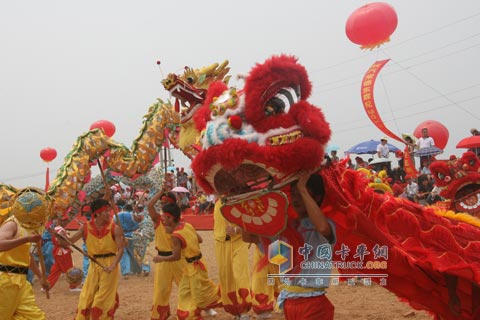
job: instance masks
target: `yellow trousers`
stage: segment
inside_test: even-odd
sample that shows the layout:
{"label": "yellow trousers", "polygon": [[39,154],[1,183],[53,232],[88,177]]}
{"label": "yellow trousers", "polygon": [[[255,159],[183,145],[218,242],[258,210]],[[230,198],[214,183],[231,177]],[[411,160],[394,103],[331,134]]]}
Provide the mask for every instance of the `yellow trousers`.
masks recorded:
{"label": "yellow trousers", "polygon": [[249,252],[248,244],[242,241],[241,237],[236,237],[228,241],[215,241],[215,251],[218,267],[218,273],[221,289],[221,296],[224,310],[233,315],[239,315],[247,312],[251,309],[250,280]]}
{"label": "yellow trousers", "polygon": [[37,306],[31,284],[26,279],[26,275],[0,272],[0,319],[23,320],[45,320],[46,318],[45,313]]}
{"label": "yellow trousers", "polygon": [[178,288],[186,263],[185,259],[181,259],[177,261],[170,261],[160,262],[155,264],[154,279],[154,289],[153,302],[151,316],[151,320],[167,320],[170,314],[170,296],[172,288],[172,282],[175,282]]}
{"label": "yellow trousers", "polygon": [[[260,251],[257,246],[255,246],[253,263],[255,267],[252,276],[252,297],[253,295],[252,303],[254,312],[258,314],[265,312],[272,311],[275,309],[275,300],[279,293],[279,286],[281,285],[280,278],[277,277],[268,279],[267,274],[278,274],[278,266],[269,263],[264,267],[258,271],[258,262],[262,259],[263,255]],[[269,283],[270,280],[273,283]]]}
{"label": "yellow trousers", "polygon": [[[75,320],[101,320],[112,319],[114,318],[114,314],[119,305],[119,301],[117,291],[120,274],[120,267],[119,265],[110,273],[105,272],[101,267],[96,264],[91,262],[88,270],[88,274],[80,295]],[[111,265],[115,257],[107,257],[98,259],[100,263],[106,266]]]}
{"label": "yellow trousers", "polygon": [[200,316],[201,310],[215,308],[221,306],[220,288],[211,281],[208,277],[208,273],[202,259],[196,262],[187,264],[179,284],[177,316],[181,320],[202,318]]}

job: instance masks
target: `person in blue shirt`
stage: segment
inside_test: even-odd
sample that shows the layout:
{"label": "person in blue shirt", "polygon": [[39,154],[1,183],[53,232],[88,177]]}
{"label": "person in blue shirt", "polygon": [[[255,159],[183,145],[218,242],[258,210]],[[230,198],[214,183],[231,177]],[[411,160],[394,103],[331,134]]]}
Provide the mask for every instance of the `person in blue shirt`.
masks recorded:
{"label": "person in blue shirt", "polygon": [[133,274],[141,273],[142,269],[136,259],[134,255],[134,251],[133,232],[139,228],[139,223],[141,220],[141,215],[134,214],[132,205],[126,204],[121,212],[120,211],[117,215],[120,223],[124,232],[125,238],[127,240],[126,251],[122,258],[120,262],[121,268],[121,272],[122,276],[127,276]]}
{"label": "person in blue shirt", "polygon": [[[314,266],[310,268],[297,266],[291,271],[299,277],[287,277],[283,279],[285,284],[277,299],[277,303],[284,311],[285,319],[312,319],[334,320],[334,306],[326,296],[326,290],[329,286],[331,270],[331,256],[327,254],[319,254],[314,250],[305,251],[303,264]],[[292,185],[291,194],[291,202],[299,217],[296,223],[296,228],[303,238],[305,245],[311,249],[324,248],[321,252],[332,252],[336,239],[335,223],[326,217],[320,208],[316,198],[323,193],[323,182],[320,176],[315,175],[302,174],[296,184]],[[321,192],[316,195],[314,191]],[[316,278],[311,275],[318,275]]]}

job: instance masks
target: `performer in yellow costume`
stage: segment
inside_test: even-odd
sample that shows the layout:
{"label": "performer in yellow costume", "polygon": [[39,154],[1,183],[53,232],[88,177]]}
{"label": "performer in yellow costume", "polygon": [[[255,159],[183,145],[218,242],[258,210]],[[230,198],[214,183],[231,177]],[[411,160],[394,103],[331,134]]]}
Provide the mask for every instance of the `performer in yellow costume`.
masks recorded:
{"label": "performer in yellow costume", "polygon": [[252,305],[250,291],[250,273],[248,244],[243,241],[240,228],[226,221],[222,215],[220,210],[221,204],[218,200],[214,210],[214,227],[215,251],[218,268],[222,301],[225,311],[235,316],[235,319],[250,319],[248,313]]}
{"label": "performer in yellow costume", "polygon": [[[163,261],[155,264],[154,281],[154,287],[153,302],[151,316],[151,320],[166,320],[170,315],[170,308],[169,304],[172,287],[172,280],[178,286],[187,262],[183,258],[176,261]],[[161,217],[157,212],[154,205],[159,201],[163,204],[176,202],[175,195],[171,193],[163,193],[160,191],[151,198],[147,205],[148,212],[155,225],[155,246],[158,256],[168,256],[172,255],[172,245],[171,234],[167,233]]]}
{"label": "performer in yellow costume", "polygon": [[257,319],[267,319],[272,317],[272,312],[275,308],[276,298],[280,291],[280,279],[277,277],[268,278],[268,274],[279,274],[278,266],[267,262],[267,265],[262,265],[265,253],[261,244],[257,241],[254,251],[253,262],[254,266],[252,276],[252,306],[253,310],[257,315]]}
{"label": "performer in yellow costume", "polygon": [[94,219],[80,227],[79,231],[71,238],[72,243],[78,241],[83,235],[89,255],[93,256],[102,266],[95,263],[90,263],[87,277],[81,292],[75,318],[77,320],[96,320],[113,319],[115,312],[119,305],[117,290],[120,273],[120,269],[118,264],[124,252],[124,239],[123,234],[119,226],[115,225],[111,218],[111,208],[108,201],[103,199],[98,199],[92,202],[91,209]]}
{"label": "performer in yellow costume", "polygon": [[168,203],[162,207],[163,214],[162,218],[164,222],[167,232],[172,234],[172,255],[168,256],[158,256],[154,258],[154,262],[175,261],[183,259],[187,262],[179,285],[177,315],[180,320],[187,319],[203,319],[201,315],[201,311],[221,306],[220,289],[208,278],[208,274],[200,249],[200,244],[202,239],[193,226],[187,223],[180,222],[180,210],[177,204]]}
{"label": "performer in yellow costume", "polygon": [[45,314],[36,304],[31,284],[27,280],[27,273],[29,266],[39,279],[41,279],[44,290],[48,290],[49,286],[47,280],[43,279],[39,269],[30,253],[30,249],[31,243],[37,243],[41,240],[41,235],[35,231],[42,227],[48,215],[48,205],[41,194],[27,190],[19,195],[12,207],[13,214],[0,226],[0,319],[27,320],[42,320],[46,319]]}

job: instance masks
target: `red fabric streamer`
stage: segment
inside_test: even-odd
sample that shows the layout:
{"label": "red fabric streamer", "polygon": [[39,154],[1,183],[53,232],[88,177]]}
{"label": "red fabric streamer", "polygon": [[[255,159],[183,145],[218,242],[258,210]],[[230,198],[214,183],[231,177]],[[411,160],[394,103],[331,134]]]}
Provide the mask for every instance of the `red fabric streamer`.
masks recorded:
{"label": "red fabric streamer", "polygon": [[407,175],[413,176],[417,176],[418,174],[418,172],[415,167],[413,162],[409,151],[407,146],[404,151],[404,170]]}
{"label": "red fabric streamer", "polygon": [[403,140],[392,132],[386,127],[377,110],[374,98],[374,89],[375,81],[379,73],[384,66],[390,59],[385,60],[376,61],[368,70],[365,74],[361,86],[361,96],[363,105],[368,116],[375,126],[388,136],[400,142],[404,142]]}

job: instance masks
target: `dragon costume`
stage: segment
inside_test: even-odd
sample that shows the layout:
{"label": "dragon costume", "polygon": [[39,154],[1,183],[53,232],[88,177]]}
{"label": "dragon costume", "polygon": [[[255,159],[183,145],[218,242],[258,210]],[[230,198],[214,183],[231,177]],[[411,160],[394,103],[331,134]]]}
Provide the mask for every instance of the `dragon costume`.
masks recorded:
{"label": "dragon costume", "polygon": [[[195,141],[199,134],[194,130],[192,115],[198,107],[202,105],[208,85],[214,81],[222,81],[228,84],[228,60],[220,64],[216,63],[200,69],[186,68],[182,75],[170,74],[162,82],[165,88],[170,92],[174,99],[174,104],[159,99],[149,107],[148,111],[143,118],[143,122],[137,137],[133,142],[130,149],[108,137],[102,129],[97,128],[80,135],[65,159],[56,176],[45,193],[49,210],[43,218],[61,216],[65,213],[70,215],[71,220],[76,213],[81,204],[77,197],[81,190],[90,179],[91,166],[101,162],[103,169],[118,173],[128,178],[134,179],[146,173],[151,169],[160,148],[168,140],[181,149],[190,159],[198,152],[195,148]],[[11,215],[11,210],[20,190],[10,185],[0,184],[0,224]],[[38,194],[43,194],[41,190],[36,190]],[[44,225],[40,220],[39,225]]]}
{"label": "dragon costume", "polygon": [[480,229],[475,225],[449,215],[437,208],[420,206],[407,200],[396,198],[389,194],[379,194],[369,187],[364,174],[346,168],[344,164],[323,165],[324,151],[331,134],[329,125],[320,109],[307,101],[312,88],[306,71],[293,56],[274,56],[253,68],[246,79],[244,89],[238,90],[217,82],[212,84],[208,90],[204,106],[196,112],[194,119],[198,130],[202,132],[202,149],[193,160],[192,167],[198,182],[208,193],[216,193],[222,200],[222,213],[226,219],[242,227],[245,232],[258,235],[266,245],[278,239],[286,240],[293,248],[293,271],[301,262],[301,246],[305,244],[291,224],[298,217],[290,202],[290,184],[297,179],[299,172],[308,171],[321,178],[316,191],[321,210],[336,223],[337,241],[335,252],[348,248],[353,251],[343,256],[345,262],[358,262],[358,253],[352,249],[361,246],[372,251],[364,251],[360,261],[364,267],[358,270],[353,264],[345,263],[339,272],[349,274],[374,274],[381,272],[386,274],[385,287],[414,308],[426,310],[445,319],[457,319],[448,306],[449,297],[446,280],[449,275],[458,278],[456,291],[461,302],[461,318],[478,319],[478,310],[472,306],[472,288],[480,283]]}

